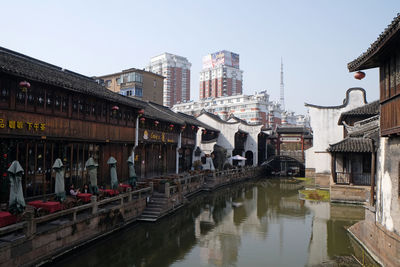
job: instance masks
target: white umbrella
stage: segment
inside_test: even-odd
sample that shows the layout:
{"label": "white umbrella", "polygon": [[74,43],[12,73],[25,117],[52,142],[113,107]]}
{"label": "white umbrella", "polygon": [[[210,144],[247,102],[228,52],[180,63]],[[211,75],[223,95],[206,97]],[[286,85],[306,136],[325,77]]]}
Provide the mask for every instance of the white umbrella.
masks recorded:
{"label": "white umbrella", "polygon": [[236,155],[231,158],[233,160],[248,160],[246,158],[239,155]]}

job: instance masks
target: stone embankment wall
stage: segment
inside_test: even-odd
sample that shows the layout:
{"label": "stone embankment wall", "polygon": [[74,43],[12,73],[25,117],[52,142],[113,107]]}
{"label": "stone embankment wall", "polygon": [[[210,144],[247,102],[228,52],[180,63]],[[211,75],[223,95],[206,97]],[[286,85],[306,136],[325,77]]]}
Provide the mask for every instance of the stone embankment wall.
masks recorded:
{"label": "stone embankment wall", "polygon": [[27,216],[26,221],[5,227],[0,229],[0,235],[3,240],[8,239],[9,242],[4,242],[0,248],[0,266],[20,266],[29,265],[33,263],[37,264],[50,259],[52,255],[59,254],[73,248],[78,245],[92,240],[103,235],[110,233],[135,220],[142,212],[146,205],[146,198],[151,192],[151,188],[147,188],[132,192],[125,193],[118,196],[97,202],[94,196],[91,203],[44,216],[36,218],[33,217],[33,210],[27,210]]}
{"label": "stone embankment wall", "polygon": [[263,169],[258,167],[219,171],[215,172],[187,175],[173,179],[173,183],[167,182],[162,185],[154,185],[157,181],[150,182],[150,187],[131,192],[123,193],[115,197],[108,198],[98,202],[93,195],[91,203],[35,218],[33,210],[28,206],[25,221],[12,225],[0,228],[0,237],[3,242],[0,241],[0,266],[21,266],[41,263],[51,260],[55,255],[59,255],[102,236],[109,234],[138,219],[146,208],[147,200],[156,190],[166,197],[166,203],[161,214],[168,214],[184,204],[185,197],[199,192],[203,190],[209,191],[219,187],[257,177],[263,173]]}
{"label": "stone embankment wall", "polygon": [[368,253],[364,251],[356,250],[356,252],[358,251],[355,256],[362,262],[366,254],[371,255],[374,260],[380,264],[384,266],[400,266],[400,241],[397,235],[385,229],[383,226],[376,222],[368,220],[364,220],[357,223],[349,228],[349,231],[353,237]]}
{"label": "stone embankment wall", "polygon": [[331,185],[330,190],[330,198],[331,202],[339,202],[348,203],[361,204],[365,204],[369,203],[370,195],[370,186],[357,186],[351,185],[353,186],[345,185]]}

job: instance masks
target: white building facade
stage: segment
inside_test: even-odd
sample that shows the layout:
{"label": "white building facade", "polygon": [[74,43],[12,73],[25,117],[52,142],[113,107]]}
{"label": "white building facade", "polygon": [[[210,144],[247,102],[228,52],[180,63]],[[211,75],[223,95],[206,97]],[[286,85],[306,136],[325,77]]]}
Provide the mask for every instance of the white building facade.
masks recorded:
{"label": "white building facade", "polygon": [[[338,124],[339,116],[344,112],[364,105],[367,103],[365,90],[361,88],[351,88],[347,90],[345,98],[342,105],[334,106],[320,106],[309,104],[304,105],[309,109],[310,123],[313,133],[313,146],[306,151],[305,160],[307,169],[314,169],[316,174],[323,174],[330,177],[331,171],[331,155],[327,151],[329,144],[333,144],[338,142],[344,138],[344,133],[343,126]],[[329,179],[324,182],[324,186],[329,186]]]}
{"label": "white building facade", "polygon": [[171,107],[176,103],[189,101],[190,97],[190,73],[191,63],[184,57],[168,53],[164,53],[158,56],[152,57],[149,65],[145,70],[161,75],[165,77],[164,81],[163,98],[163,105]]}
{"label": "white building facade", "polygon": [[[206,112],[203,112],[196,118],[200,121],[220,131],[217,140],[214,142],[202,142],[201,136],[203,131],[198,131],[197,138],[197,146],[206,154],[210,154],[213,150],[214,143],[226,149],[229,156],[233,156],[238,155],[234,153],[235,147],[235,134],[239,132],[244,133],[247,137],[244,145],[244,149],[240,155],[244,157],[250,153],[251,151],[253,166],[257,166],[258,160],[258,136],[262,131],[263,125],[260,124],[256,125],[250,125],[240,120],[232,119],[232,118],[226,121],[218,118],[211,114]],[[243,165],[246,163],[244,161],[239,163],[239,165]],[[233,159],[229,158],[229,163],[232,164],[232,160]],[[266,158],[266,155],[263,156]]]}

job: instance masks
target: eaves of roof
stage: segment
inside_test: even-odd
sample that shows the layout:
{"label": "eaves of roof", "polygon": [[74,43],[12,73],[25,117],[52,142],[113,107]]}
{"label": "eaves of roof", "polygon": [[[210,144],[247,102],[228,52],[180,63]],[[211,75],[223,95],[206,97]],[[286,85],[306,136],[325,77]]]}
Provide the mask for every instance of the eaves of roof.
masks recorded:
{"label": "eaves of roof", "polygon": [[385,49],[391,47],[398,46],[396,39],[398,40],[400,36],[400,14],[396,14],[398,15],[393,19],[391,23],[379,36],[375,42],[371,44],[367,51],[362,54],[357,58],[349,63],[347,64],[349,72],[366,69],[378,67],[380,62],[380,57],[385,54]]}

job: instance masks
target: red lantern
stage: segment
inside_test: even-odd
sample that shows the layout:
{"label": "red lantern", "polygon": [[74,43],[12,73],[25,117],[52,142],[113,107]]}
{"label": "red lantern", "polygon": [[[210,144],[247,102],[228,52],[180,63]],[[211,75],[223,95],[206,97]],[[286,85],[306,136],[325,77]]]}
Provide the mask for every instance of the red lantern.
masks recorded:
{"label": "red lantern", "polygon": [[195,126],[193,125],[191,127],[193,131],[195,128]]}
{"label": "red lantern", "polygon": [[4,172],[3,175],[3,177],[6,177],[7,175],[8,174]]}
{"label": "red lantern", "polygon": [[157,121],[154,121],[155,126],[158,126],[159,122],[160,121],[155,120]]}
{"label": "red lantern", "polygon": [[205,134],[208,132],[204,129],[203,132]]}
{"label": "red lantern", "polygon": [[3,154],[3,156],[5,159],[9,156],[7,154]]}
{"label": "red lantern", "polygon": [[29,82],[25,81],[21,81],[19,84],[20,88],[22,92],[26,93],[27,91],[30,87],[31,86]]}
{"label": "red lantern", "polygon": [[366,75],[364,72],[360,71],[359,71],[354,74],[354,78],[359,80],[363,79]]}
{"label": "red lantern", "polygon": [[182,130],[183,131],[186,127],[184,124],[181,128]]}
{"label": "red lantern", "polygon": [[171,130],[175,127],[173,126],[175,125],[171,124],[169,126]]}
{"label": "red lantern", "polygon": [[144,113],[144,109],[140,109],[138,112],[139,116],[142,116]]}
{"label": "red lantern", "polygon": [[143,123],[145,122],[145,118],[143,116],[141,119],[140,117],[140,122]]}
{"label": "red lantern", "polygon": [[113,114],[116,114],[119,109],[119,107],[118,106],[114,106],[110,109],[112,109]]}

